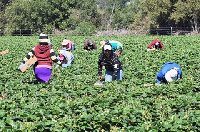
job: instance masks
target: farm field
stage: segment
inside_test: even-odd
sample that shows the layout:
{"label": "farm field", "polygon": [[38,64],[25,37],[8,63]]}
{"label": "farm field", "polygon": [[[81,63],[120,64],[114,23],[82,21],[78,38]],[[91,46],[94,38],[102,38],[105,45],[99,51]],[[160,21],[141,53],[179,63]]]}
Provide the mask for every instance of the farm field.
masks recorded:
{"label": "farm field", "polygon": [[[50,36],[56,55],[61,47],[62,40],[66,37],[76,44],[76,50],[71,52],[75,55],[75,61],[72,66],[65,68],[55,68],[56,64],[53,63],[52,75],[49,84],[34,84],[24,83],[21,81],[35,81],[32,67],[23,73],[16,70],[25,56],[33,47],[37,45],[39,36],[0,36],[0,52],[9,49],[10,54],[0,55],[0,131],[81,131],[195,131],[200,131],[200,36],[102,36],[98,37],[90,36]],[[93,85],[98,80],[97,69],[98,58],[101,51],[99,42],[106,39],[120,41],[123,45],[124,49],[119,59],[125,64],[123,68],[124,72],[122,81],[118,81],[110,82],[98,87]],[[165,62],[177,62],[181,67],[183,72],[182,79],[167,85],[144,87],[144,84],[149,83],[154,84],[156,75]],[[151,51],[147,52],[147,47],[155,38],[159,39],[165,46],[165,50]],[[96,42],[98,51],[86,52],[82,49],[86,39],[91,38]]]}

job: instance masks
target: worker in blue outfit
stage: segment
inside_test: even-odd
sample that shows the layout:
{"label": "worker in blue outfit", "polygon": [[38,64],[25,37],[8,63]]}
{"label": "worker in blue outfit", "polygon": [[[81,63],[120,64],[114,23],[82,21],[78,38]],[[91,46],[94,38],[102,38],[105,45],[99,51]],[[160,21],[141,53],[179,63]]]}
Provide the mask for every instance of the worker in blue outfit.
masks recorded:
{"label": "worker in blue outfit", "polygon": [[156,84],[161,84],[161,82],[168,83],[169,83],[178,79],[182,78],[182,70],[180,66],[176,63],[170,62],[168,62],[164,64],[159,72],[156,77]]}

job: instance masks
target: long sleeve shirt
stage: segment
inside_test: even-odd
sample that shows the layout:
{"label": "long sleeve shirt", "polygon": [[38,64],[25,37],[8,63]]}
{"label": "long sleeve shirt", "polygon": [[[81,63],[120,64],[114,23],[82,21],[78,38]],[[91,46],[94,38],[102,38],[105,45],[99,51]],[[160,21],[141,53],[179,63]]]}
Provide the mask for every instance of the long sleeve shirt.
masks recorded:
{"label": "long sleeve shirt", "polygon": [[59,50],[61,51],[59,53],[63,55],[64,55],[65,59],[66,60],[62,61],[67,63],[62,63],[62,67],[66,67],[72,64],[74,60],[74,56],[71,52],[63,50]]}
{"label": "long sleeve shirt", "polygon": [[156,39],[154,39],[148,46],[148,48],[153,49],[153,46],[155,46],[155,43],[158,42],[159,42],[159,45],[161,49],[164,49],[164,45],[162,44],[160,40]]}
{"label": "long sleeve shirt", "polygon": [[68,39],[67,50],[71,50],[73,45],[75,44],[71,41],[69,40]]}
{"label": "long sleeve shirt", "polygon": [[180,79],[182,74],[182,70],[180,66],[178,64],[171,62],[167,62],[167,63],[163,65],[161,69],[158,73],[156,77],[156,83],[159,83],[160,85],[161,81],[164,81],[166,84],[165,75],[169,70],[170,70],[174,68],[176,68],[178,72],[177,79]]}
{"label": "long sleeve shirt", "polygon": [[61,63],[57,58],[55,55],[55,54],[54,50],[49,46],[47,45],[38,45],[36,46],[27,54],[25,58],[24,58],[22,63],[24,63],[28,61],[31,57],[35,55],[37,59],[38,65],[37,63],[37,67],[46,67],[51,69],[52,67],[52,61],[60,65],[61,65]]}
{"label": "long sleeve shirt", "polygon": [[105,69],[109,71],[113,72],[112,79],[112,80],[116,80],[117,74],[117,73],[121,68],[122,70],[122,64],[118,58],[118,56],[114,53],[110,56],[112,57],[108,59],[104,56],[103,52],[102,52],[99,57],[98,66],[98,75],[101,76],[102,76],[102,67],[105,66]]}

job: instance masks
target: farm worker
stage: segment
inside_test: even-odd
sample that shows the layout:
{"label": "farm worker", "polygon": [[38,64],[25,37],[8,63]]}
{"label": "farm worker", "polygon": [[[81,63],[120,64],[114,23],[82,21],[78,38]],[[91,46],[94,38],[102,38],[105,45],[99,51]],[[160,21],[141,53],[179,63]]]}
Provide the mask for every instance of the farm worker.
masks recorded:
{"label": "farm worker", "polygon": [[111,45],[112,47],[112,51],[119,56],[121,55],[123,47],[121,43],[117,41],[113,41],[105,40],[105,42],[102,41],[100,42],[101,46],[106,45]]}
{"label": "farm worker", "polygon": [[156,39],[154,39],[148,46],[149,49],[148,50],[162,49],[164,49],[164,47],[160,40]]}
{"label": "farm worker", "polygon": [[156,82],[157,84],[161,84],[161,82],[168,83],[169,83],[173,81],[181,78],[182,76],[182,71],[180,66],[176,63],[170,62],[168,62],[164,64],[159,72],[156,77]]}
{"label": "farm worker", "polygon": [[[60,66],[65,67],[72,65],[74,62],[74,56],[71,52],[64,50],[60,50],[59,53],[59,59],[62,63],[63,64]],[[59,66],[58,64],[57,67]]]}
{"label": "farm worker", "polygon": [[105,79],[106,83],[108,81],[117,80],[115,79],[120,80],[122,80],[123,73],[122,64],[118,58],[118,57],[114,52],[113,54],[111,45],[105,45],[103,48],[103,52],[100,54],[98,64],[98,70],[99,80],[102,81],[102,68],[104,65],[106,70],[105,73]]}
{"label": "farm worker", "polygon": [[70,51],[71,50],[75,50],[75,45],[72,41],[68,40],[67,41],[65,37],[62,43],[62,49],[65,50]]}
{"label": "farm worker", "polygon": [[92,39],[88,39],[87,41],[86,39],[84,46],[84,50],[88,51],[93,50],[97,50],[97,47],[95,43]]}
{"label": "farm worker", "polygon": [[49,37],[45,34],[41,33],[39,37],[39,44],[32,49],[26,56],[23,60],[22,64],[20,65],[18,69],[20,69],[25,63],[27,61],[33,56],[35,55],[36,59],[37,57],[37,62],[35,63],[34,70],[35,76],[37,80],[33,83],[47,83],[51,77],[52,71],[52,61],[60,65],[62,65],[62,64],[57,58],[53,49],[49,46],[49,41],[50,43]]}

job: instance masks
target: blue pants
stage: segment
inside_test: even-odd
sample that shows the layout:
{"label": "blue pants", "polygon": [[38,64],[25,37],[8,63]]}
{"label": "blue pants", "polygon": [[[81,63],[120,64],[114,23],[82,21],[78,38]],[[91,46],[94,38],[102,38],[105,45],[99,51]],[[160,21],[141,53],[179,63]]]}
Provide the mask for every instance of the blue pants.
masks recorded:
{"label": "blue pants", "polygon": [[73,64],[74,63],[74,59],[70,64],[66,64],[64,63],[63,62],[62,67],[67,67]]}
{"label": "blue pants", "polygon": [[[113,81],[112,80],[112,78],[113,72],[106,70],[105,73],[105,82]],[[116,79],[118,80],[122,80],[123,74],[123,70],[122,68],[119,72],[118,70],[117,77]]]}
{"label": "blue pants", "polygon": [[75,50],[75,45],[74,43],[71,49],[71,50]]}

